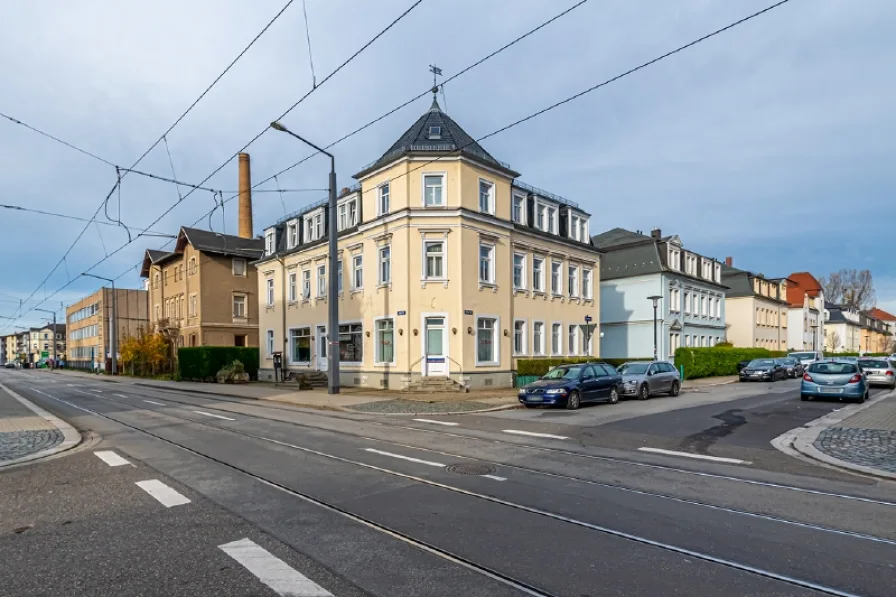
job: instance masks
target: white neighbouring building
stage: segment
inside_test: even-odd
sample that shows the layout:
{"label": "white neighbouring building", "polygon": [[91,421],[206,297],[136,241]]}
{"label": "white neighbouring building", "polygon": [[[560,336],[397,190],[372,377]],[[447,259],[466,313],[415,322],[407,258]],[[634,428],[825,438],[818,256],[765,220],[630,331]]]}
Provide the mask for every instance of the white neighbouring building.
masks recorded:
{"label": "white neighbouring building", "polygon": [[796,351],[819,350],[824,350],[826,343],[824,307],[825,302],[823,289],[817,279],[808,272],[794,272],[787,277],[787,290],[786,295],[788,307],[787,349]]}

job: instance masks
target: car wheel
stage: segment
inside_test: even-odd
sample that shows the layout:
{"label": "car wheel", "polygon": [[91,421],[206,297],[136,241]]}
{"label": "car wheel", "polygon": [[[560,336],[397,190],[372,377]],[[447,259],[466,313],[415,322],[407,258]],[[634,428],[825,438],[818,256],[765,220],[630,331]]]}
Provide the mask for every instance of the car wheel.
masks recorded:
{"label": "car wheel", "polygon": [[860,404],[865,402],[868,396],[868,395],[867,391],[865,394],[858,399],[857,400],[858,404],[859,402]]}
{"label": "car wheel", "polygon": [[640,400],[645,400],[649,399],[650,395],[649,389],[647,384],[642,384],[639,389],[638,398]]}
{"label": "car wheel", "polygon": [[674,397],[679,395],[680,391],[680,385],[678,381],[673,381],[669,395]]}
{"label": "car wheel", "polygon": [[616,387],[612,387],[610,393],[608,400],[608,403],[613,404],[614,404],[618,403],[619,399],[619,395],[618,390]]}
{"label": "car wheel", "polygon": [[569,410],[577,410],[580,406],[580,397],[578,391],[572,391],[567,398],[566,407]]}

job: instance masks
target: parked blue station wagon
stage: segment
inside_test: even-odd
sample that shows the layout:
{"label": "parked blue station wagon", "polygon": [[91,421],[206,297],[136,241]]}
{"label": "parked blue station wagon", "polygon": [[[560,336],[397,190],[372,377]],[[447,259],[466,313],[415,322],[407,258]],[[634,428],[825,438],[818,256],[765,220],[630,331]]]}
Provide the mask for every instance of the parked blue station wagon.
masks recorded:
{"label": "parked blue station wagon", "polygon": [[577,409],[584,402],[602,402],[617,403],[622,390],[622,376],[610,365],[596,362],[590,363],[563,365],[554,368],[540,379],[521,388],[518,395],[519,401],[528,408],[539,406],[563,406],[571,410]]}

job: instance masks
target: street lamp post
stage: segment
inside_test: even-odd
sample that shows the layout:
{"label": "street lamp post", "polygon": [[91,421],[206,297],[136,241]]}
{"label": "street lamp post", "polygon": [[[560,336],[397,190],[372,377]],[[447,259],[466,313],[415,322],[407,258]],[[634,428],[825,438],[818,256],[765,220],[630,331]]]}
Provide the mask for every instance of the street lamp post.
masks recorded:
{"label": "street lamp post", "polygon": [[340,389],[339,378],[339,316],[337,266],[337,247],[336,202],[337,198],[336,187],[335,159],[333,154],[314,144],[293,132],[279,122],[270,123],[272,129],[288,134],[330,158],[331,166],[329,177],[328,229],[328,247],[329,253],[328,266],[329,272],[328,307],[328,394],[338,394]]}
{"label": "street lamp post", "polygon": [[817,328],[820,327],[816,324],[812,324],[811,327],[813,331],[812,342],[813,340],[813,351],[817,351]]}
{"label": "street lamp post", "polygon": [[663,297],[658,295],[654,295],[646,298],[652,301],[653,305],[653,357],[654,361],[658,360],[658,345],[657,318],[658,303]]}
{"label": "street lamp post", "polygon": [[115,280],[87,273],[82,273],[81,276],[98,279],[102,281],[106,281],[111,284],[112,298],[111,312],[109,326],[109,338],[111,365],[111,375],[117,375],[117,356],[118,355],[116,322],[116,306],[117,299],[115,291]]}
{"label": "street lamp post", "polygon": [[57,357],[56,345],[57,333],[57,317],[55,311],[51,311],[44,309],[34,308],[33,310],[42,312],[52,314],[53,318],[53,365],[52,369],[56,367]]}

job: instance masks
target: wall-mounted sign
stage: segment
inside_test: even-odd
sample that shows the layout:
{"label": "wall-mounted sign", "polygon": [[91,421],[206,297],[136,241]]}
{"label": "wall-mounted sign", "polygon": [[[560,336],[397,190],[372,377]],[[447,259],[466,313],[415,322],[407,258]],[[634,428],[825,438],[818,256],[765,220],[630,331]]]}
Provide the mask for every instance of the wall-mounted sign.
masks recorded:
{"label": "wall-mounted sign", "polygon": [[473,310],[464,310],[464,315],[473,315]]}
{"label": "wall-mounted sign", "polygon": [[404,310],[399,310],[397,313],[398,316],[404,316],[406,315],[406,311]]}

